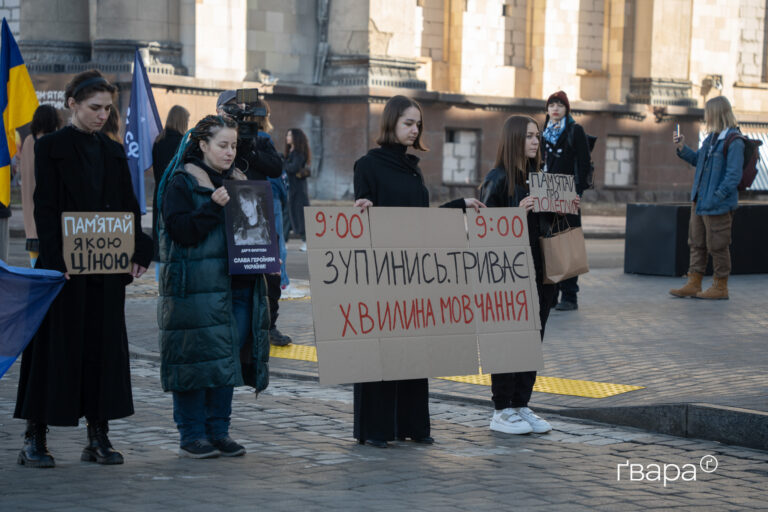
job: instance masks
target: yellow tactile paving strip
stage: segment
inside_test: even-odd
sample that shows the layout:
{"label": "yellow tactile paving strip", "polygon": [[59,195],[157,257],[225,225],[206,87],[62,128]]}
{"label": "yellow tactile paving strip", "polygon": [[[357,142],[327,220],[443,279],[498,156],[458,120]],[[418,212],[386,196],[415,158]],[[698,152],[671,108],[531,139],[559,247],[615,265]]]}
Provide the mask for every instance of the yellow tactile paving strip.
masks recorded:
{"label": "yellow tactile paving strip", "polygon": [[[604,398],[644,388],[643,386],[637,386],[607,383],[601,382],[549,377],[538,375],[533,390],[538,392],[592,398]],[[453,381],[487,386],[491,386],[491,379],[489,374],[480,374],[478,375],[447,377],[441,377],[441,379]]]}
{"label": "yellow tactile paving strip", "polygon": [[291,344],[283,347],[273,346],[270,347],[270,357],[289,359],[313,362],[317,362],[316,347],[309,345]]}
{"label": "yellow tactile paving strip", "polygon": [[[534,391],[546,393],[592,398],[604,398],[644,388],[643,386],[637,386],[551,377],[537,376]],[[271,346],[270,357],[289,359],[313,362],[317,362],[316,347],[307,345],[292,344],[284,347]],[[487,386],[491,385],[490,374],[480,374],[465,376],[441,377],[441,379],[463,383]]]}

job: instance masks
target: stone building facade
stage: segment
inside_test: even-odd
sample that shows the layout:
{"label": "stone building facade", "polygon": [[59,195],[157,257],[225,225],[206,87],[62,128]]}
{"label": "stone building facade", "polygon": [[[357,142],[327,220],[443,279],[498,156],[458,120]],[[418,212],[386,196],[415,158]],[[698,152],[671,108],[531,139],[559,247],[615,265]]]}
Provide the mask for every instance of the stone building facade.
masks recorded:
{"label": "stone building facade", "polygon": [[286,129],[299,126],[309,135],[315,157],[310,193],[320,199],[351,198],[353,162],[373,146],[384,101],[394,94],[408,94],[421,102],[425,111],[425,140],[431,151],[420,155],[427,183],[435,200],[471,192],[494,163],[498,132],[507,115],[528,114],[543,122],[545,97],[561,88],[568,93],[576,120],[599,139],[593,153],[596,186],[590,197],[618,201],[684,199],[693,171],[674,156],[669,138],[677,123],[689,141],[698,139],[705,100],[721,93],[730,98],[746,132],[768,132],[768,51],[766,47],[766,0],[363,0],[29,0],[0,0],[0,8],[15,14],[12,26],[42,101],[62,105],[62,86],[75,72],[98,66],[120,86],[119,105],[124,112],[128,102],[134,48],[138,47],[147,66],[161,118],[173,104],[184,104],[195,120],[214,110],[216,96],[224,88],[260,87],[271,103],[275,142],[280,150]]}

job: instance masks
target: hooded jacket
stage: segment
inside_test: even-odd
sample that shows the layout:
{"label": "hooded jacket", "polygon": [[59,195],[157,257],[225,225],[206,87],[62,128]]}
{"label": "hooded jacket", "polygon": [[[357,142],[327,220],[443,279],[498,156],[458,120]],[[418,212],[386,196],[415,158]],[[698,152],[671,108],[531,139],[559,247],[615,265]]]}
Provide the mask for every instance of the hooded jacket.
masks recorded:
{"label": "hooded jacket", "polygon": [[[253,296],[252,337],[241,350],[236,321],[232,311],[231,278],[228,274],[227,246],[223,215],[220,222],[213,223],[207,235],[196,244],[188,245],[173,240],[167,229],[165,214],[158,220],[160,261],[164,263],[160,273],[158,309],[158,323],[160,328],[161,380],[164,391],[181,391],[248,384],[260,391],[268,386],[269,343],[268,339],[269,317],[264,279],[260,276],[255,281]],[[191,193],[195,211],[204,211],[211,216],[211,195],[215,189],[211,179],[203,169],[189,162],[175,170],[171,176],[169,186],[180,181],[186,184]],[[245,175],[235,169],[233,179],[245,179]]]}
{"label": "hooded jacket", "polygon": [[737,188],[742,176],[744,149],[744,142],[739,138],[733,140],[729,146],[727,155],[724,154],[725,140],[732,127],[722,137],[711,134],[707,137],[698,151],[693,150],[687,146],[677,152],[678,156],[696,168],[694,179],[691,191],[691,201],[696,202],[696,215],[718,215],[726,213],[735,209],[738,203],[738,193]]}

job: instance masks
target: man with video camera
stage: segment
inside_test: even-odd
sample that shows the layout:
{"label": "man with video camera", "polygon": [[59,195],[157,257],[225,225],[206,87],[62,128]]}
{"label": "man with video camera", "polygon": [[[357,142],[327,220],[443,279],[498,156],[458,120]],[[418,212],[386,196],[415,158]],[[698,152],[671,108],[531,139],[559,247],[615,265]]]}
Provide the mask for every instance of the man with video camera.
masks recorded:
{"label": "man with video camera", "polygon": [[268,177],[279,177],[282,172],[282,161],[271,140],[267,133],[270,128],[268,106],[264,100],[258,97],[258,89],[242,89],[237,91],[233,90],[227,90],[221,93],[217,101],[217,114],[233,117],[238,122],[238,139],[235,166],[243,172],[251,180],[264,180]]}
{"label": "man with video camera", "polygon": [[[257,89],[223,90],[217,101],[217,114],[230,116],[236,120],[238,125],[238,138],[235,162],[235,167],[244,172],[249,180],[264,180],[281,177],[283,164],[281,156],[276,150],[268,133],[272,128],[269,118],[269,105],[259,97]],[[265,274],[270,314],[269,340],[272,345],[283,346],[290,344],[292,340],[289,336],[282,334],[276,326],[281,295],[280,274]]]}

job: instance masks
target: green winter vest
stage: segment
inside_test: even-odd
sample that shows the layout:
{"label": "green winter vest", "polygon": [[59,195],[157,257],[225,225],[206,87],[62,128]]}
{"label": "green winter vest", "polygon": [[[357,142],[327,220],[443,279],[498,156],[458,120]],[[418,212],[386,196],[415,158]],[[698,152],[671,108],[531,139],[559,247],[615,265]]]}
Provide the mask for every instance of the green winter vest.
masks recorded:
{"label": "green winter vest", "polygon": [[[158,217],[159,255],[162,263],[159,285],[158,314],[162,386],[165,391],[186,391],[213,387],[251,385],[259,392],[268,386],[269,343],[268,339],[269,319],[265,282],[263,278],[255,281],[251,340],[240,350],[236,323],[232,310],[231,279],[229,275],[225,228],[223,222],[195,247],[184,247],[172,241],[165,228],[162,213]],[[177,174],[183,175],[192,191],[195,210],[210,201],[214,187],[205,171],[195,165],[189,163],[175,170],[170,178]],[[235,179],[246,179],[244,174],[235,170]]]}

